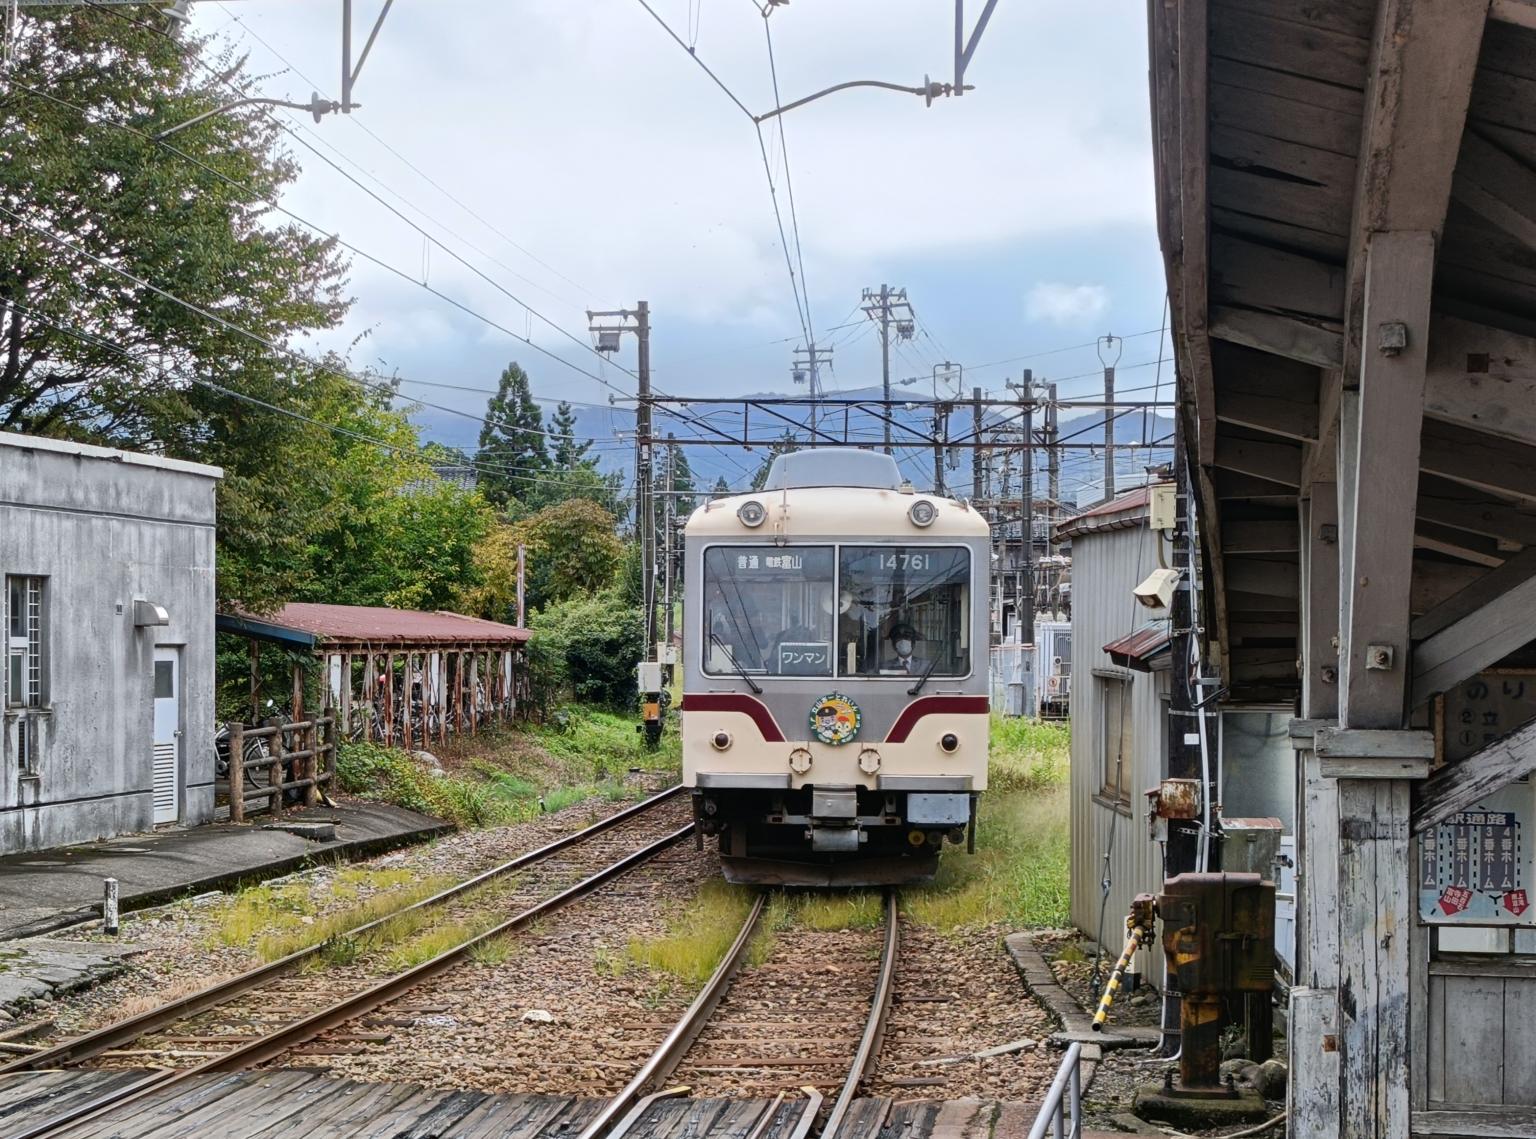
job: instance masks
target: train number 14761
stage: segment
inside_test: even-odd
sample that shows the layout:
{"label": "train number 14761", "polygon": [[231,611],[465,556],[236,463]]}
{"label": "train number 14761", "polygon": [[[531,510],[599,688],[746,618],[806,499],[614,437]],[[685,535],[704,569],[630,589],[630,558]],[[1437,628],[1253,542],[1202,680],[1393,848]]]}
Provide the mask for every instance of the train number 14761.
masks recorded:
{"label": "train number 14761", "polygon": [[908,552],[903,551],[884,554],[880,557],[880,568],[891,570],[898,569],[926,571],[931,568],[932,553]]}

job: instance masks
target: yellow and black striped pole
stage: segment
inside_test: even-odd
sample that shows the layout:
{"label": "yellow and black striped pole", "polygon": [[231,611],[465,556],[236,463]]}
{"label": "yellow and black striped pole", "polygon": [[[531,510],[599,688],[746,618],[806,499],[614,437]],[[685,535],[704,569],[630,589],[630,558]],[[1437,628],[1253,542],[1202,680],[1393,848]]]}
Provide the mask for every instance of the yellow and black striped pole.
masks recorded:
{"label": "yellow and black striped pole", "polygon": [[[1137,950],[1150,941],[1153,935],[1153,913],[1150,896],[1137,896],[1133,903],[1131,914],[1126,918],[1127,942],[1106,984],[1091,1025],[1093,1031],[1098,1032],[1102,1031],[1115,996],[1121,985],[1123,976]],[[1147,899],[1147,905],[1142,902],[1143,897]]]}

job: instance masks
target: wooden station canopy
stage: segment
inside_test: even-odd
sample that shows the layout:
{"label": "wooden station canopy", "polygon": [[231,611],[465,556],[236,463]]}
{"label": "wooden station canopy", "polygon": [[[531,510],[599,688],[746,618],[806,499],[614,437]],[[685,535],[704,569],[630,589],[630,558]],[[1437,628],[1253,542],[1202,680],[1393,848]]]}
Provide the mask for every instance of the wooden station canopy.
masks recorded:
{"label": "wooden station canopy", "polygon": [[[1232,0],[1154,1],[1150,22],[1159,227],[1172,296],[1188,441],[1197,451],[1202,517],[1223,674],[1235,693],[1259,698],[1296,696],[1300,630],[1297,506],[1319,484],[1336,484],[1344,395],[1362,390],[1362,362],[1389,373],[1378,407],[1361,406],[1357,428],[1383,460],[1358,491],[1362,536],[1380,529],[1403,549],[1400,568],[1419,642],[1467,614],[1469,601],[1529,573],[1535,554],[1506,565],[1536,538],[1536,98],[1536,4],[1521,0]],[[1446,680],[1429,659],[1414,667],[1413,695],[1421,701]],[[1425,296],[1384,292],[1427,271]],[[1374,263],[1377,312],[1367,312],[1367,274]],[[1398,502],[1403,480],[1417,477],[1417,496]]]}
{"label": "wooden station canopy", "polygon": [[1509,667],[1536,637],[1536,0],[1149,0],[1149,41],[1157,212],[1175,331],[1181,442],[1198,520],[1206,653],[1234,701],[1295,703],[1299,776],[1298,971],[1291,997],[1292,1135],[1536,1135],[1536,1017],[1503,1010],[1535,1007],[1536,979],[1504,926],[1504,956],[1475,968],[1440,948],[1440,917],[1420,910],[1419,854],[1448,817],[1536,768],[1536,725],[1452,758],[1433,729],[1442,703],[1491,666]]}
{"label": "wooden station canopy", "polygon": [[[520,667],[522,650],[531,636],[528,629],[445,611],[426,612],[377,607],[292,602],[271,615],[219,614],[216,630],[249,638],[252,646],[252,717],[258,716],[259,646],[263,641],[313,655],[323,663],[323,702],[336,713],[342,733],[409,747],[510,717],[527,684],[526,670]],[[297,718],[303,711],[305,685],[301,666],[294,664],[291,713]]]}
{"label": "wooden station canopy", "polygon": [[272,615],[258,617],[242,614],[219,615],[217,622],[218,631],[328,652],[389,648],[426,650],[443,646],[516,647],[529,641],[528,629],[445,611],[426,612],[380,607],[291,602]]}

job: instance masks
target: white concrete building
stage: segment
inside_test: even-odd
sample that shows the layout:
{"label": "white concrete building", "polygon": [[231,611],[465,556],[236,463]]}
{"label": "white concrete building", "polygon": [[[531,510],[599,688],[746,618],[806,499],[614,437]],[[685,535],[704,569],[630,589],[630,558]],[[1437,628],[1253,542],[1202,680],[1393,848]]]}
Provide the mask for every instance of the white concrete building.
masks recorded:
{"label": "white concrete building", "polygon": [[49,848],[169,824],[211,821],[214,801],[214,705],[215,489],[222,472],[217,468],[93,446],[14,434],[0,434],[0,570],[5,650],[0,740],[0,853]]}

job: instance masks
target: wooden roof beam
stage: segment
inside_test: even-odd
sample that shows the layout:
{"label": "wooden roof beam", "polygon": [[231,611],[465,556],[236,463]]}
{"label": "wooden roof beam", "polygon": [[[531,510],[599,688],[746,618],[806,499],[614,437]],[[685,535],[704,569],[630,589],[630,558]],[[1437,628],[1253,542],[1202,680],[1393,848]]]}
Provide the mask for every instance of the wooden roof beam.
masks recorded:
{"label": "wooden roof beam", "polygon": [[1536,638],[1536,577],[1529,577],[1422,642],[1413,652],[1412,702],[1417,705],[1469,678]]}

